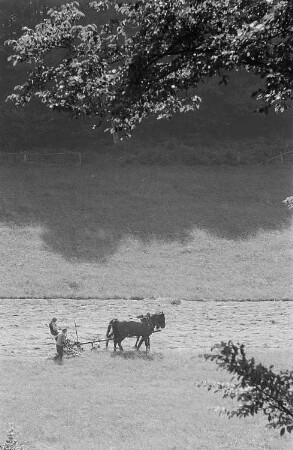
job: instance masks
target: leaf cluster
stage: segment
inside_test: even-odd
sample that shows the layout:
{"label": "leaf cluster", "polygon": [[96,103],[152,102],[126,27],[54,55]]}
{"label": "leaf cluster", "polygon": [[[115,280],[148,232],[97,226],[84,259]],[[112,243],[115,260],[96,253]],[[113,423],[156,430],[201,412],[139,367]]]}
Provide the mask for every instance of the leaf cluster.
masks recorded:
{"label": "leaf cluster", "polygon": [[0,444],[0,450],[24,450],[24,449],[23,445],[19,443],[15,437],[15,431],[13,425],[11,425],[8,432],[6,440],[4,444]]}
{"label": "leaf cluster", "polygon": [[227,414],[228,418],[237,417],[241,418],[254,415],[261,411],[268,419],[268,427],[280,429],[280,434],[283,435],[286,431],[290,433],[293,429],[293,371],[286,370],[279,373],[273,372],[273,365],[268,368],[260,363],[256,364],[255,359],[246,357],[243,344],[234,345],[231,340],[228,343],[222,342],[216,345],[211,349],[211,353],[202,355],[205,359],[216,363],[218,367],[226,370],[233,375],[230,383],[200,383],[214,392],[222,392],[223,398],[227,398],[236,399],[239,404],[235,409],[222,408],[221,412]]}
{"label": "leaf cluster", "polygon": [[[264,103],[259,110],[266,113],[271,106],[280,113],[289,108],[292,98],[293,76],[293,5],[291,1],[243,0],[196,0],[163,0],[131,1],[101,0],[92,2],[91,6],[97,14],[97,23],[80,25],[87,19],[76,1],[48,11],[48,18],[33,29],[24,28],[20,39],[7,41],[15,53],[9,57],[13,64],[27,63],[32,67],[24,84],[15,87],[15,92],[7,98],[19,106],[23,106],[36,96],[53,110],[71,112],[75,117],[90,116],[97,118],[97,124],[107,122],[111,133],[121,132],[129,136],[137,124],[150,115],[160,118],[168,118],[177,112],[185,112],[199,108],[201,100],[195,93],[196,87],[210,77],[218,77],[220,83],[228,84],[230,71],[244,69],[260,76],[266,83],[252,94]],[[107,19],[101,25],[98,20],[104,10],[108,11]]]}
{"label": "leaf cluster", "polygon": [[293,196],[290,196],[288,197],[284,200],[282,202],[284,205],[285,206],[289,209],[293,209]]}

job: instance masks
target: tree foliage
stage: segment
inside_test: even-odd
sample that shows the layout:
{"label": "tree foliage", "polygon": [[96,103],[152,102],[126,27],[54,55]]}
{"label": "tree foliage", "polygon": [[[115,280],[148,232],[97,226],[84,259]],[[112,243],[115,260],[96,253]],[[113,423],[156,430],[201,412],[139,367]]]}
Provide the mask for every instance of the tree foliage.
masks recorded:
{"label": "tree foliage", "polygon": [[15,433],[14,426],[11,424],[8,432],[6,440],[4,444],[0,444],[0,450],[24,450],[24,446],[21,444],[20,444],[16,438]]}
{"label": "tree foliage", "polygon": [[279,428],[282,436],[286,431],[290,433],[293,429],[293,371],[286,370],[276,374],[273,370],[273,365],[268,368],[261,364],[256,364],[254,358],[247,359],[244,349],[244,345],[235,345],[230,340],[227,344],[223,342],[213,347],[210,354],[202,355],[205,359],[215,362],[219,367],[226,370],[233,375],[232,379],[230,383],[202,383],[210,390],[217,392],[222,392],[224,398],[236,399],[240,404],[234,409],[230,410],[226,408],[222,408],[221,412],[227,414],[229,418],[236,417],[241,418],[256,414],[262,411],[268,420],[268,428]]}
{"label": "tree foliage", "polygon": [[26,81],[15,88],[16,92],[8,97],[17,105],[23,106],[36,96],[53,110],[67,111],[76,116],[91,116],[97,118],[97,124],[108,122],[111,132],[120,131],[129,135],[136,125],[149,115],[159,118],[169,117],[176,112],[184,112],[198,108],[201,100],[196,94],[196,87],[210,77],[219,77],[219,82],[227,84],[230,71],[244,69],[258,75],[263,79],[258,90],[252,94],[263,102],[259,110],[266,113],[271,106],[280,113],[289,108],[292,98],[293,76],[293,3],[289,1],[257,0],[156,0],[120,2],[113,0],[92,1],[91,6],[97,15],[96,23],[84,24],[87,19],[76,1],[48,11],[48,17],[33,29],[24,28],[20,39],[7,41],[15,53],[9,57],[13,64],[26,63],[31,65]]}
{"label": "tree foliage", "polygon": [[281,202],[289,209],[293,209],[293,196],[290,196],[288,197],[284,200]]}

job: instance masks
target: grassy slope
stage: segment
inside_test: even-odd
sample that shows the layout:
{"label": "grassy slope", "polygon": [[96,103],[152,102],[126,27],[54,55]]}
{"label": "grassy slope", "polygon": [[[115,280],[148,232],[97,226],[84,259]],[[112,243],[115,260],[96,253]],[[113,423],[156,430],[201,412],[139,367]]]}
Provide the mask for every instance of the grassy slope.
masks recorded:
{"label": "grassy slope", "polygon": [[[230,420],[214,411],[217,406],[233,406],[230,402],[201,388],[197,387],[195,383],[205,380],[228,380],[227,374],[216,371],[212,363],[205,363],[192,352],[155,354],[148,361],[144,358],[125,359],[100,350],[97,354],[88,351],[81,359],[65,360],[62,366],[54,364],[51,360],[44,361],[32,359],[28,361],[5,360],[1,362],[1,400],[0,417],[0,436],[3,443],[10,421],[14,423],[20,442],[24,442],[29,450],[66,450],[102,450],[106,449],[119,450],[151,449],[176,450],[232,449],[243,450],[289,450],[293,444],[290,435],[280,438],[278,431],[270,431],[265,428],[265,421],[261,414],[255,417],[241,420]],[[288,357],[288,353],[281,355],[279,350],[278,355],[265,354],[260,359],[265,362],[264,356],[272,363],[283,366]]]}
{"label": "grassy slope", "polygon": [[292,193],[292,166],[192,167],[175,164],[164,167],[125,165],[101,158],[96,161],[85,163],[82,167],[40,166],[1,167],[0,190],[0,248],[1,296],[127,296],[165,296],[210,299],[277,298],[292,297],[292,235],[290,227],[291,213],[282,206],[281,200]]}

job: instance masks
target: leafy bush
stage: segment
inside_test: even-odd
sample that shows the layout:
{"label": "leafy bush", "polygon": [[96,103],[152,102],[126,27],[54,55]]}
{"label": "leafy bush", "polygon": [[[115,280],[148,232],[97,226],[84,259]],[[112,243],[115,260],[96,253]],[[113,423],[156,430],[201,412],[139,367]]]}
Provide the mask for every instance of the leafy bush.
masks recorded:
{"label": "leafy bush", "polygon": [[267,416],[268,422],[267,427],[280,429],[280,434],[283,435],[286,431],[290,433],[293,429],[293,371],[285,370],[277,374],[273,372],[273,365],[268,368],[261,364],[256,364],[254,358],[247,359],[243,344],[234,345],[230,340],[228,343],[223,342],[212,347],[210,354],[201,355],[207,360],[215,362],[220,368],[224,369],[233,374],[231,382],[225,383],[216,382],[210,383],[200,383],[199,386],[204,385],[210,390],[217,392],[222,392],[224,398],[236,399],[240,404],[234,409],[221,408],[221,413],[227,414],[228,418],[237,417],[242,418],[250,415],[254,415],[261,411]]}
{"label": "leafy bush", "polygon": [[292,209],[293,207],[293,196],[289,196],[291,197],[287,197],[285,200],[284,199],[282,203],[286,206],[289,208],[287,209]]}
{"label": "leafy bush", "polygon": [[4,444],[0,444],[0,450],[22,450],[24,449],[23,445],[18,442],[15,437],[15,431],[13,425],[11,425],[9,429],[8,434],[6,440]]}

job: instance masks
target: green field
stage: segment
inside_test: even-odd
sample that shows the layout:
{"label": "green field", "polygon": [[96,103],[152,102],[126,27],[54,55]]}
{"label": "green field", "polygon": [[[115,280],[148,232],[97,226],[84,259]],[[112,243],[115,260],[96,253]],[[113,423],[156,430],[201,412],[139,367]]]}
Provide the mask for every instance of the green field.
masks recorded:
{"label": "green field", "polygon": [[292,193],[292,168],[290,164],[205,167],[180,164],[157,165],[127,164],[120,158],[100,155],[96,158],[85,160],[82,166],[53,164],[2,165],[0,170],[1,282],[1,297],[145,297],[169,297],[210,300],[217,299],[275,299],[292,298],[292,213],[282,205],[282,200]]}
{"label": "green field", "polygon": [[[71,317],[60,298],[118,298],[127,298],[162,297],[167,297],[167,325],[161,337],[169,340],[184,324],[175,323],[170,311],[173,299],[206,300],[245,300],[292,299],[292,213],[282,205],[282,200],[292,193],[292,170],[290,165],[192,166],[177,163],[159,164],[128,162],[123,154],[118,158],[110,155],[84,160],[82,166],[53,164],[2,165],[0,169],[1,297],[54,297],[50,308]],[[33,314],[9,300],[2,300],[1,317],[9,317],[2,341],[1,375],[0,443],[4,443],[9,423],[14,424],[18,441],[31,450],[111,450],[161,449],[166,450],[220,449],[239,450],[286,450],[292,447],[291,435],[280,438],[278,431],[267,431],[262,414],[245,420],[229,420],[214,411],[215,407],[231,404],[197,386],[198,382],[206,380],[227,380],[227,374],[216,371],[213,365],[198,358],[199,346],[205,345],[203,323],[194,316],[198,342],[186,341],[183,350],[152,351],[148,359],[132,351],[112,357],[112,351],[86,352],[81,358],[65,359],[63,365],[56,365],[52,360],[54,346],[48,346],[48,359],[39,355],[37,349],[45,345],[48,331],[44,324],[48,316],[39,305],[32,305]],[[267,325],[269,337],[265,345],[248,348],[248,353],[268,365],[275,364],[276,369],[287,368],[290,355],[279,340],[284,320],[282,307],[276,315],[261,315],[262,327]],[[228,335],[244,328],[247,337],[263,328],[244,314],[243,319],[222,324]],[[90,311],[83,300],[84,333],[90,325]],[[220,338],[216,332],[215,321],[208,324],[215,344]],[[17,355],[19,338],[21,341],[21,357]],[[12,312],[20,324],[16,326],[11,317]],[[143,302],[138,302],[144,313]],[[184,301],[177,307],[186,307]]]}
{"label": "green field", "polygon": [[[252,418],[228,420],[226,416],[219,416],[215,409],[222,406],[233,407],[233,403],[198,387],[197,383],[206,380],[229,380],[227,374],[216,370],[212,363],[206,363],[190,350],[182,353],[174,352],[154,353],[147,359],[132,352],[117,355],[101,350],[96,353],[88,352],[81,358],[66,360],[62,366],[54,364],[52,360],[38,360],[34,358],[2,361],[0,370],[1,378],[1,400],[5,408],[0,409],[0,430],[2,443],[10,421],[14,423],[18,441],[25,444],[25,449],[36,450],[111,450],[154,450],[159,448],[163,450],[288,450],[292,448],[292,438],[289,434],[281,438],[279,432],[265,428],[265,418],[260,414]],[[277,368],[284,367],[289,352],[272,352],[268,350],[263,354],[252,352],[265,363],[275,363]]]}

